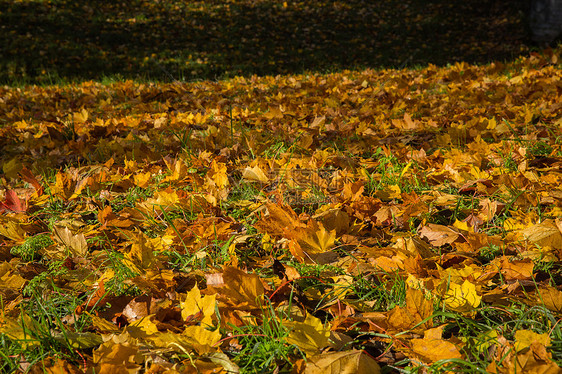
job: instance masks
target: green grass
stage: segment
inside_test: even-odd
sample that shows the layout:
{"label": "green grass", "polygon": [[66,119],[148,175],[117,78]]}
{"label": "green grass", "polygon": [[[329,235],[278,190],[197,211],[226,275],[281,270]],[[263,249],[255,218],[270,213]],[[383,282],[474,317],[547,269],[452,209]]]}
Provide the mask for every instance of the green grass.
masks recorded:
{"label": "green grass", "polygon": [[243,348],[235,354],[234,361],[239,365],[241,373],[270,373],[274,372],[285,373],[290,373],[292,368],[292,362],[295,358],[299,358],[304,356],[297,346],[290,344],[287,340],[290,330],[283,322],[283,319],[290,318],[285,312],[281,312],[275,311],[271,305],[263,307],[263,313],[260,319],[256,319],[249,317],[246,325],[239,327],[231,325],[232,336]]}

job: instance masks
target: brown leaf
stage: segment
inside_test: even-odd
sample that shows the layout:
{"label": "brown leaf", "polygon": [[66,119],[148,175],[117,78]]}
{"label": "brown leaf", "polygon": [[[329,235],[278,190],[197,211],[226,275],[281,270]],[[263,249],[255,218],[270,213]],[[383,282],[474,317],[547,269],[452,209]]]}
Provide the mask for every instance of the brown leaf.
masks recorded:
{"label": "brown leaf", "polygon": [[420,232],[420,236],[427,239],[433,246],[437,246],[439,247],[444,245],[453,243],[459,236],[458,232],[446,226],[434,224],[428,224],[422,228]]}
{"label": "brown leaf", "polygon": [[552,287],[540,287],[537,291],[535,295],[535,299],[536,303],[540,305],[544,305],[548,309],[559,313],[562,312],[562,292],[557,289],[558,288]]}

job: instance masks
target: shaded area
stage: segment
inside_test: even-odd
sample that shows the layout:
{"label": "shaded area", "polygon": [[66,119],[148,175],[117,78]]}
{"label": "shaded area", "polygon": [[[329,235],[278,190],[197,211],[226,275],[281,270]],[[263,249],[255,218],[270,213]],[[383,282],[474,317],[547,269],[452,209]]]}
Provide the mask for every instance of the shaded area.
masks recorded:
{"label": "shaded area", "polygon": [[276,0],[186,1],[131,1],[115,3],[97,0],[85,3],[72,1],[18,1],[0,1],[0,82],[32,82],[47,83],[61,79],[84,80],[118,75],[123,78],[171,80],[211,79],[236,75],[294,73],[310,70],[319,71],[358,67],[393,67],[423,65],[430,63],[441,65],[458,61],[477,62],[508,59],[527,50],[526,1],[479,1],[420,1],[280,1]]}

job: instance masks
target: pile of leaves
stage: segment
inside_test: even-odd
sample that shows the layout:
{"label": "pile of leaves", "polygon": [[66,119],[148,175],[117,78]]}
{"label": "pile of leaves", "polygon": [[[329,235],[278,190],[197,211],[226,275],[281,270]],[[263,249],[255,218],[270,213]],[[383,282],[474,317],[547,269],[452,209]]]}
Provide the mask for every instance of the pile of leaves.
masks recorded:
{"label": "pile of leaves", "polygon": [[376,1],[354,0],[339,1],[313,0],[300,1],[266,0],[172,0],[160,1],[148,0],[120,1],[90,0],[87,4],[71,0],[44,0],[24,1],[0,0],[0,82],[48,83],[70,80],[100,79],[119,75],[124,78],[135,78],[166,80],[214,79],[238,75],[299,73],[307,70],[326,71],[356,67],[398,67],[455,62],[488,62],[493,59],[512,59],[528,49],[528,0],[514,0],[507,2],[491,0],[398,0]]}
{"label": "pile of leaves", "polygon": [[237,78],[215,82],[152,84],[127,81],[103,85],[91,82],[70,86],[0,87],[0,164],[2,168],[0,200],[0,371],[196,373],[271,372],[317,373],[346,371],[359,373],[447,371],[462,372],[559,372],[562,361],[562,219],[562,131],[560,50],[531,55],[507,64],[432,66],[421,69],[344,71],[340,73]]}

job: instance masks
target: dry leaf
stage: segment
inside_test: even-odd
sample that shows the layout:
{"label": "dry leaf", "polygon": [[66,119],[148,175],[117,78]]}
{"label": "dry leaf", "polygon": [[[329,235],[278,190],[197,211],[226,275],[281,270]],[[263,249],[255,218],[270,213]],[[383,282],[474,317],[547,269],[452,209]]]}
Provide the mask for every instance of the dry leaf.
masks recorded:
{"label": "dry leaf", "polygon": [[85,257],[88,252],[88,246],[85,237],[83,233],[74,234],[69,228],[61,226],[54,226],[54,237],[56,241],[57,241],[71,252],[73,256],[80,257]]}
{"label": "dry leaf", "polygon": [[459,236],[458,232],[446,226],[439,225],[435,224],[428,224],[421,229],[420,234],[421,237],[426,239],[434,246],[442,246],[446,244],[450,244],[457,240]]}
{"label": "dry leaf", "polygon": [[319,319],[307,313],[306,319],[302,322],[290,321],[283,321],[283,323],[290,331],[286,341],[290,344],[294,344],[300,348],[308,357],[318,353],[320,349],[325,348],[328,344],[328,340],[330,336],[330,330],[329,326],[325,326]]}
{"label": "dry leaf", "polygon": [[304,374],[379,374],[381,371],[380,367],[375,360],[364,352],[359,350],[351,350],[347,351],[329,353],[313,356],[308,358],[304,372]]}

